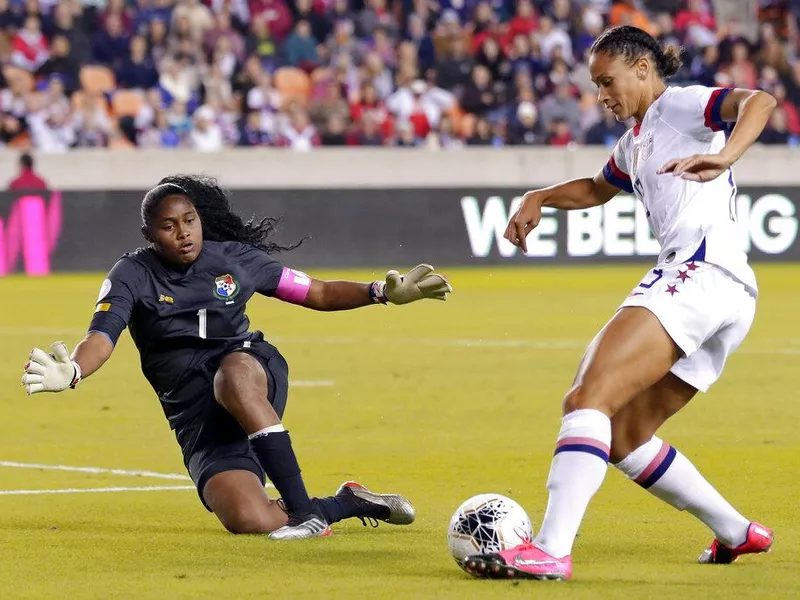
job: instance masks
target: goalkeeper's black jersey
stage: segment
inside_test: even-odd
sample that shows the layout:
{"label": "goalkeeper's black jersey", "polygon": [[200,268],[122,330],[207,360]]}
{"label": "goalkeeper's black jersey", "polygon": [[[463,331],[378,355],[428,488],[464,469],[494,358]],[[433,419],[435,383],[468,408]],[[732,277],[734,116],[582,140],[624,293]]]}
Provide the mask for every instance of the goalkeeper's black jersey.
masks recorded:
{"label": "goalkeeper's black jersey", "polygon": [[139,249],[124,255],[112,268],[101,288],[90,330],[104,334],[115,344],[126,325],[140,354],[143,373],[163,402],[188,374],[207,361],[223,354],[251,339],[262,339],[260,332],[249,332],[249,320],[245,313],[246,302],[256,293],[273,296],[281,280],[283,266],[262,250],[242,243],[205,241],[201,252],[195,262],[186,271],[178,271],[164,265],[152,248]]}

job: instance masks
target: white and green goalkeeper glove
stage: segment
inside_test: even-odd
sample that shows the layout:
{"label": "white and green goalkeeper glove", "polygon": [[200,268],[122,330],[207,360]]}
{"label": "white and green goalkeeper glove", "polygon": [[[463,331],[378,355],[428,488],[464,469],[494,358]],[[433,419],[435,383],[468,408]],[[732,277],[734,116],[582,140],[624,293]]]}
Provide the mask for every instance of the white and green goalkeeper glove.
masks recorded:
{"label": "white and green goalkeeper glove", "polygon": [[80,366],[75,362],[71,360],[66,345],[61,341],[51,344],[52,354],[48,354],[39,348],[34,348],[31,352],[22,378],[22,382],[28,395],[43,392],[58,392],[68,388],[75,388],[82,376]]}
{"label": "white and green goalkeeper glove", "polygon": [[453,288],[443,276],[433,272],[433,267],[426,264],[420,264],[406,274],[401,276],[398,271],[392,270],[387,273],[385,281],[377,281],[372,284],[370,291],[371,298],[378,303],[390,303],[400,305],[409,303],[423,299],[433,299],[445,301],[448,293],[452,292]]}

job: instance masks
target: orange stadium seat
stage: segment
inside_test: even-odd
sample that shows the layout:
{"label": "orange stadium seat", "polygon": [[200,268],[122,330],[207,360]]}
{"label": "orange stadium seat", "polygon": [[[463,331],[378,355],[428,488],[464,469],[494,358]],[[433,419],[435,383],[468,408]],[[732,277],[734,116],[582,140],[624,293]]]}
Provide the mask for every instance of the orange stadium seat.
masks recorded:
{"label": "orange stadium seat", "polygon": [[107,67],[96,65],[86,65],[80,69],[80,82],[83,90],[91,95],[99,93],[107,93],[116,90],[116,81],[113,72]]}
{"label": "orange stadium seat", "polygon": [[144,101],[142,94],[140,92],[131,90],[120,90],[115,92],[112,98],[111,106],[113,113],[117,116],[135,116],[139,111]]}
{"label": "orange stadium seat", "polygon": [[301,99],[305,101],[309,98],[311,91],[311,81],[307,73],[298,68],[290,67],[282,67],[277,69],[274,75],[274,87],[287,99]]}

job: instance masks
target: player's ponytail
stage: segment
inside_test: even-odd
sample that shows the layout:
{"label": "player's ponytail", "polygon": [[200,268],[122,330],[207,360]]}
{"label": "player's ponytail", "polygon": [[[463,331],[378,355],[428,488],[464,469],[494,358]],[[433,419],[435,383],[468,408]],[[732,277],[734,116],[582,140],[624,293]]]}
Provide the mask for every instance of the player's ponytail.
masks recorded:
{"label": "player's ponytail", "polygon": [[200,217],[204,239],[214,241],[237,241],[258,247],[269,253],[292,250],[300,245],[304,240],[289,246],[282,246],[269,240],[280,222],[280,218],[266,217],[258,221],[252,218],[246,222],[231,209],[229,193],[222,189],[214,178],[195,175],[172,175],[162,179],[159,184],[145,195],[140,209],[144,228],[149,230],[162,200],[171,195],[184,195],[193,203]]}
{"label": "player's ponytail", "polygon": [[674,45],[668,45],[662,48],[656,39],[643,30],[632,26],[618,26],[606,30],[594,43],[591,48],[591,54],[597,54],[603,52],[607,53],[613,57],[622,56],[628,64],[632,64],[645,54],[649,54],[652,58],[659,75],[662,79],[669,79],[679,71],[682,65],[682,48]]}

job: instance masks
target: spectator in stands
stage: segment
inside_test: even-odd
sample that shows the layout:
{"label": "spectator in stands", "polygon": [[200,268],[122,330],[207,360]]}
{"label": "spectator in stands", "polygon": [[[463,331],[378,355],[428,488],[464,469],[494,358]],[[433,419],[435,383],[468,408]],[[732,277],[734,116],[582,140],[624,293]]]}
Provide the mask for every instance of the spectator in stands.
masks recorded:
{"label": "spectator in stands", "polygon": [[449,117],[443,116],[437,129],[431,131],[425,139],[425,146],[430,149],[438,149],[449,150],[463,148],[465,143],[455,134],[452,121]]}
{"label": "spectator in stands", "polygon": [[281,42],[287,37],[292,28],[293,21],[292,16],[286,4],[283,0],[249,0],[249,4],[252,21],[260,21],[264,23],[271,39]]}
{"label": "spectator in stands", "polygon": [[384,100],[390,96],[394,90],[394,85],[391,72],[385,65],[380,55],[376,52],[372,52],[367,55],[364,66],[363,81],[373,85],[379,97]]}
{"label": "spectator in stands", "polygon": [[421,143],[421,139],[416,135],[414,126],[409,122],[404,122],[398,123],[397,127],[396,136],[394,142],[394,146],[404,148],[411,148],[419,146]]}
{"label": "spectator in stands", "polygon": [[130,45],[130,40],[123,28],[119,15],[115,14],[108,14],[106,21],[105,29],[98,31],[94,36],[92,42],[92,55],[95,61],[107,66],[114,70],[118,70],[122,68],[123,60],[127,53]]}
{"label": "spectator in stands", "polygon": [[693,46],[706,47],[715,44],[717,25],[713,10],[708,0],[688,0],[685,7],[676,14],[674,26],[678,34],[682,36],[685,42]]}
{"label": "spectator in stands", "polygon": [[177,27],[181,20],[185,19],[188,26],[188,34],[192,40],[201,44],[206,34],[214,25],[214,21],[213,16],[209,8],[199,0],[178,0],[172,13],[171,21],[172,27]]}
{"label": "spectator in stands", "polygon": [[631,25],[637,27],[646,31],[652,35],[656,33],[651,23],[644,12],[638,8],[636,0],[614,0],[609,15],[609,23],[611,26],[626,25]]}
{"label": "spectator in stands", "polygon": [[327,87],[325,96],[312,102],[309,108],[309,116],[311,121],[318,130],[324,131],[326,122],[329,122],[330,117],[335,116],[347,124],[350,114],[350,107],[342,95],[342,91],[339,85],[335,82],[330,82]]}
{"label": "spectator in stands", "polygon": [[70,114],[57,106],[48,107],[44,96],[32,94],[26,99],[28,114],[26,119],[34,146],[43,153],[58,153],[65,152],[76,142],[76,134],[75,127]]}
{"label": "spectator in stands", "polygon": [[129,55],[118,69],[116,75],[118,85],[123,88],[140,89],[148,89],[157,85],[159,78],[158,73],[153,62],[147,55],[147,41],[141,36],[137,35],[131,39]]}
{"label": "spectator in stands", "polygon": [[385,144],[385,137],[381,133],[379,125],[373,113],[369,112],[363,112],[358,122],[358,127],[353,137],[353,145],[362,146],[372,146],[377,147]]}
{"label": "spectator in stands", "polygon": [[438,70],[438,83],[443,88],[458,93],[459,88],[464,87],[470,80],[475,62],[473,58],[467,54],[465,40],[460,36],[453,39],[450,43],[450,49],[448,54],[439,65]]}
{"label": "spectator in stands", "polygon": [[518,36],[528,37],[538,26],[536,12],[531,0],[519,0],[516,4],[515,14],[508,24],[506,39],[511,40]]}
{"label": "spectator in stands", "polygon": [[163,59],[167,56],[169,47],[168,40],[168,32],[166,24],[169,21],[159,18],[154,18],[150,21],[147,33],[149,52],[151,57],[156,65],[161,65]]}
{"label": "spectator in stands", "polygon": [[545,143],[546,140],[544,131],[538,120],[538,112],[534,104],[530,102],[523,102],[519,104],[516,113],[516,119],[511,125],[508,138],[510,145],[537,145]]}
{"label": "spectator in stands", "polygon": [[479,116],[485,116],[494,109],[498,107],[498,99],[492,85],[490,72],[487,67],[479,64],[474,67],[472,76],[472,80],[465,88],[461,101],[461,106],[464,111],[475,114]]}
{"label": "spectator in stands", "polygon": [[279,141],[280,146],[287,147],[295,151],[308,151],[320,145],[321,142],[316,130],[310,122],[307,114],[302,108],[295,106],[291,110],[289,121]]}
{"label": "spectator in stands", "polygon": [[698,84],[710,87],[715,86],[715,80],[718,69],[719,52],[716,45],[709,45],[702,49],[693,59],[690,64],[689,71],[689,76],[691,80]]}
{"label": "spectator in stands", "polygon": [[240,131],[239,146],[248,147],[257,147],[270,146],[273,142],[272,138],[268,132],[262,129],[261,124],[261,114],[257,111],[249,111]]}
{"label": "spectator in stands", "polygon": [[768,145],[786,145],[789,141],[791,136],[788,130],[787,125],[786,113],[781,108],[776,107],[772,114],[769,123],[758,139],[758,142]]}
{"label": "spectator in stands", "polygon": [[13,49],[11,57],[11,63],[32,72],[36,71],[49,59],[49,44],[41,30],[41,23],[37,17],[30,16],[25,19],[23,28],[19,30],[14,37],[12,45]]}
{"label": "spectator in stands", "polygon": [[[217,43],[220,38],[225,38],[229,41],[227,45],[235,59],[236,63],[241,63],[245,57],[245,41],[242,35],[232,27],[230,12],[226,9],[216,14],[215,19],[214,26],[205,33],[203,48],[207,54],[213,53],[217,47]],[[230,72],[229,77],[233,74]]]}
{"label": "spectator in stands", "polygon": [[70,55],[70,47],[68,38],[63,35],[55,35],[52,41],[51,50],[49,58],[42,64],[37,73],[40,77],[47,78],[53,75],[59,75],[62,79],[67,90],[71,93],[79,87],[79,65]]}
{"label": "spectator in stands", "polygon": [[295,15],[296,21],[304,20],[308,22],[311,28],[311,36],[319,43],[323,43],[328,37],[332,30],[332,22],[320,11],[314,10],[313,4],[313,0],[296,0],[292,4],[296,12]]}
{"label": "spectator in stands", "polygon": [[536,39],[540,47],[543,58],[547,61],[552,60],[556,47],[561,47],[561,55],[570,65],[574,62],[571,39],[567,33],[562,29],[555,26],[553,20],[548,16],[542,16],[539,22],[539,31],[531,34],[531,37]]}
{"label": "spectator in stands", "polygon": [[606,110],[603,119],[590,128],[586,134],[585,141],[586,145],[599,145],[607,147],[613,147],[626,131],[625,125],[617,121],[614,115]]}
{"label": "spectator in stands", "polygon": [[540,117],[542,124],[545,129],[549,130],[552,123],[557,119],[564,120],[572,131],[579,131],[580,127],[580,107],[577,101],[572,94],[571,84],[567,82],[561,82],[555,88],[555,93],[546,97],[541,103],[540,108]]}
{"label": "spectator in stands", "polygon": [[366,38],[372,37],[377,29],[381,28],[391,37],[396,39],[399,34],[399,28],[394,16],[387,6],[386,0],[366,0],[364,10],[361,11],[357,21],[357,32],[359,36]]}
{"label": "spectator in stands", "polygon": [[423,19],[418,14],[411,14],[408,20],[408,39],[415,45],[417,52],[417,60],[420,70],[426,71],[435,65],[436,59],[436,49],[433,41],[428,33]]}
{"label": "spectator in stands", "polygon": [[262,16],[256,16],[251,23],[250,31],[246,39],[246,51],[248,55],[255,55],[259,60],[265,69],[270,69],[274,67],[277,59],[277,47],[276,42],[269,29],[266,18]]}
{"label": "spectator in stands", "polygon": [[8,190],[44,190],[48,188],[46,181],[39,176],[34,170],[34,161],[32,155],[25,153],[19,157],[19,172],[18,176],[11,180],[8,186]]}
{"label": "spectator in stands", "polygon": [[215,152],[223,149],[224,143],[222,132],[220,127],[215,121],[215,116],[213,110],[207,106],[202,106],[193,114],[193,126],[190,131],[189,144],[191,148],[205,152]]}
{"label": "spectator in stands", "polygon": [[309,72],[318,66],[318,55],[317,51],[318,41],[314,39],[311,26],[307,20],[299,20],[296,25],[294,31],[288,38],[284,46],[284,53],[287,64],[297,67]]}
{"label": "spectator in stands", "polygon": [[53,35],[64,35],[69,41],[70,53],[69,57],[77,64],[83,64],[89,61],[92,49],[90,37],[86,32],[90,29],[81,14],[75,15],[71,6],[67,0],[61,0],[53,10],[54,20]]}
{"label": "spectator in stands", "polygon": [[476,120],[474,133],[467,138],[466,142],[467,146],[492,146],[496,145],[496,138],[493,134],[491,124],[487,119],[481,117]]}
{"label": "spectator in stands", "polygon": [[122,29],[128,37],[135,33],[133,29],[133,11],[125,5],[125,0],[108,0],[107,6],[98,19],[99,26],[104,29],[108,29],[107,23],[109,16],[114,15],[119,19]]}
{"label": "spectator in stands", "polygon": [[[624,127],[602,116],[586,62],[588,48],[610,21],[643,24],[662,41],[678,40],[686,46],[687,63],[676,84],[760,86],[777,96],[783,115],[763,139],[782,140],[781,119],[792,143],[800,128],[800,61],[796,60],[800,11],[791,21],[788,7],[776,1],[761,5],[761,22],[751,37],[758,0],[686,0],[675,15],[673,0],[353,0],[31,0],[0,0],[0,55],[7,59],[0,80],[0,142],[20,147],[30,143],[47,151],[62,151],[72,146],[127,146],[119,132],[144,147],[205,147],[277,144],[308,149],[318,145],[389,145],[457,148],[464,139],[468,145],[492,144],[569,143],[609,144]],[[137,115],[104,118],[92,97],[87,107],[66,97],[81,89],[79,68],[93,59],[112,66],[119,88],[150,90]],[[303,79],[281,78],[290,88],[286,99],[273,87],[270,72],[293,65],[307,72],[310,92],[299,104],[292,99],[305,93]],[[296,107],[311,106],[311,125],[308,113]],[[191,117],[198,105],[205,109]]]}

